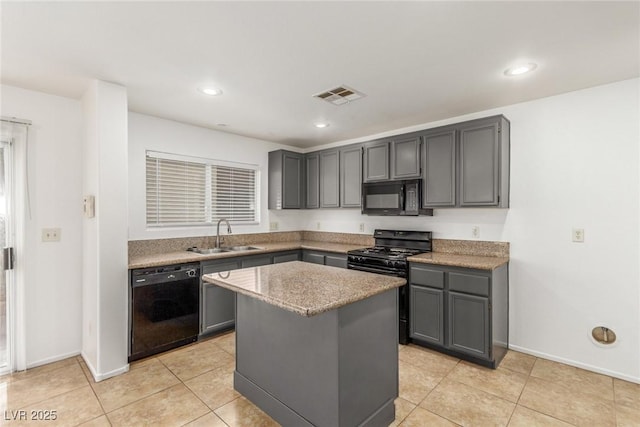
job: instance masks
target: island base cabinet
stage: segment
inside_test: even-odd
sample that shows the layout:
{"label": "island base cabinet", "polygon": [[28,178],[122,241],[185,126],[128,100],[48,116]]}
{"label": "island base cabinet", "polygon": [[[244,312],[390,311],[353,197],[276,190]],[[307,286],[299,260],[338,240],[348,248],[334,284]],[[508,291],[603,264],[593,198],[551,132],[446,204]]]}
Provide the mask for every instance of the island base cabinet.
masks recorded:
{"label": "island base cabinet", "polygon": [[315,316],[305,317],[242,294],[237,294],[236,349],[236,369],[234,373],[234,388],[283,426],[374,426],[389,425],[395,418],[394,400],[398,395],[398,367],[397,290],[392,290]]}

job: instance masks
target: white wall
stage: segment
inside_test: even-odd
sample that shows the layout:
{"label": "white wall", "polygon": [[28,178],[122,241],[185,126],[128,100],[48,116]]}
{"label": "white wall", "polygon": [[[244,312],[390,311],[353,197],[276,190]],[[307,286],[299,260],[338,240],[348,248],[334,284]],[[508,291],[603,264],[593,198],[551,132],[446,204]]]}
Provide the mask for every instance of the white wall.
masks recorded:
{"label": "white wall", "polygon": [[[28,151],[29,184],[31,207],[31,217],[26,219],[26,258],[18,261],[25,263],[25,305],[26,359],[27,367],[32,367],[80,353],[81,344],[81,328],[82,232],[82,190],[81,145],[82,111],[78,101],[27,90],[2,84],[1,115],[30,119],[33,123],[29,130]],[[61,241],[56,243],[41,243],[41,229],[50,227],[61,227]]]}
{"label": "white wall", "polygon": [[233,226],[233,233],[253,233],[269,231],[267,185],[268,152],[282,148],[292,148],[277,144],[185,124],[136,113],[129,113],[129,240],[137,240],[211,235],[215,235],[215,228],[208,226],[176,229],[166,228],[146,229],[145,170],[145,152],[148,150],[258,165],[260,173],[260,223],[256,225]]}
{"label": "white wall", "polygon": [[[297,213],[304,229],[332,231],[358,232],[360,223],[364,223],[366,235],[376,228],[398,228],[432,230],[436,238],[471,239],[471,226],[480,226],[480,239],[511,242],[510,285],[510,339],[512,348],[640,382],[640,286],[639,217],[640,182],[639,79],[621,82],[400,130],[394,133],[430,128],[454,122],[503,113],[511,122],[511,209],[436,209],[433,217],[404,218],[362,216],[358,210],[308,210]],[[609,349],[595,345],[590,338],[590,329],[600,325],[611,327],[618,336],[618,342]],[[572,227],[585,228],[585,244],[571,243]],[[330,145],[334,146],[359,141],[352,140]],[[384,135],[375,135],[360,140],[367,140]]]}
{"label": "white wall", "polygon": [[85,125],[83,185],[84,194],[95,195],[95,218],[84,218],[83,289],[83,356],[94,377],[98,381],[128,370],[127,356],[128,346],[128,282],[127,227],[128,221],[127,198],[128,176],[126,167],[128,150],[127,101],[127,89],[115,84],[98,81],[92,81],[83,98]]}

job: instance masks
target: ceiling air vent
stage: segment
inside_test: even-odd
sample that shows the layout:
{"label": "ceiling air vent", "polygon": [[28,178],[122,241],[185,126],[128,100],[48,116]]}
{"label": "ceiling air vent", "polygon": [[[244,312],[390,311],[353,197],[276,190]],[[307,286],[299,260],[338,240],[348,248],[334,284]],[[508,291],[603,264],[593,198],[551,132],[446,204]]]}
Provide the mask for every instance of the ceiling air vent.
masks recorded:
{"label": "ceiling air vent", "polygon": [[342,105],[361,98],[366,95],[344,85],[332,89],[318,94],[312,95],[315,97],[335,105]]}

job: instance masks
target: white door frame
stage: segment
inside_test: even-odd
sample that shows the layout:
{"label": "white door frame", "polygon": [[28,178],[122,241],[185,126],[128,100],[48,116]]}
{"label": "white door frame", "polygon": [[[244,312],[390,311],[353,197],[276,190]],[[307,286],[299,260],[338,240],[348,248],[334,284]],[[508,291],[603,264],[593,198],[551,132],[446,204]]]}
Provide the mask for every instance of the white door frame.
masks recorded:
{"label": "white door frame", "polygon": [[27,282],[26,277],[26,224],[29,218],[27,166],[27,138],[29,122],[20,123],[12,125],[10,131],[3,117],[2,141],[10,144],[11,164],[12,168],[9,172],[9,180],[8,184],[12,194],[11,203],[9,207],[12,223],[8,228],[9,240],[13,244],[15,261],[14,269],[7,274],[7,319],[9,326],[7,337],[8,356],[8,371],[20,371],[26,369],[25,286]]}
{"label": "white door frame", "polygon": [[14,230],[15,234],[14,243],[16,258],[14,273],[14,307],[12,319],[13,323],[13,340],[12,344],[13,358],[13,368],[19,371],[26,370],[26,325],[25,312],[26,302],[25,287],[27,283],[26,274],[27,255],[26,250],[26,224],[30,216],[30,208],[29,201],[27,159],[28,154],[26,129],[23,141],[14,140],[13,153],[14,177]]}

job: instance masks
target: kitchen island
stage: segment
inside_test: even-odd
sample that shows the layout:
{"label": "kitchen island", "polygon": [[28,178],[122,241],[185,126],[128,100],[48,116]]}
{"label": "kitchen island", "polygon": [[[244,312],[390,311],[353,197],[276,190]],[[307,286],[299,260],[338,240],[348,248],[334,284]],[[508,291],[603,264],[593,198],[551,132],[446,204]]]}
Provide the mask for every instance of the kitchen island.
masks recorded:
{"label": "kitchen island", "polygon": [[236,292],[236,368],[234,374],[234,388],[284,426],[324,426],[389,425],[395,418],[394,400],[398,395],[398,313],[397,288],[406,283],[404,279],[295,261],[285,263],[204,275],[203,280]]}

